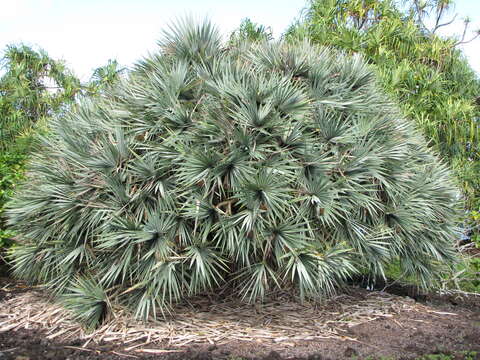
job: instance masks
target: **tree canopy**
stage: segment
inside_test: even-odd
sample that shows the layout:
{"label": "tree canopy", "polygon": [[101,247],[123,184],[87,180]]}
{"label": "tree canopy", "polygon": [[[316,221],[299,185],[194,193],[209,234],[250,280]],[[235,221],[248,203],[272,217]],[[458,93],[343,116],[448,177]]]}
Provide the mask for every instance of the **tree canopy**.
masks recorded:
{"label": "tree canopy", "polygon": [[44,50],[36,51],[25,45],[8,45],[5,51],[1,62],[4,72],[0,79],[0,150],[4,151],[15,143],[18,136],[27,134],[36,123],[67,109],[67,105],[73,103],[80,88],[80,82],[65,65],[62,61],[52,60]]}

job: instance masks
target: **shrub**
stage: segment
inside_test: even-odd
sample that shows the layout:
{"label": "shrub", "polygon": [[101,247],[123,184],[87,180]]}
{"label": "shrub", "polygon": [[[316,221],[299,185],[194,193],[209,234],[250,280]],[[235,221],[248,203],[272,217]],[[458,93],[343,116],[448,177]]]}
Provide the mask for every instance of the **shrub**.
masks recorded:
{"label": "shrub", "polygon": [[455,234],[457,193],[447,168],[426,148],[424,140],[378,90],[371,70],[358,55],[351,57],[304,42],[295,44],[276,42],[238,43],[238,47],[224,46],[216,29],[208,22],[193,26],[189,20],[171,27],[160,42],[160,50],[137,64],[129,77],[94,101],[84,100],[76,112],[53,120],[51,135],[45,138],[44,151],[36,154],[31,161],[27,182],[9,207],[10,222],[16,229],[20,243],[12,253],[15,275],[48,286],[90,328],[120,304],[131,308],[136,316],[145,318],[169,310],[173,303],[216,287],[237,292],[242,299],[259,302],[272,287],[297,289],[300,299],[327,296],[360,268],[381,275],[386,264],[398,258],[403,271],[420,279],[427,287],[456,259],[452,244]]}

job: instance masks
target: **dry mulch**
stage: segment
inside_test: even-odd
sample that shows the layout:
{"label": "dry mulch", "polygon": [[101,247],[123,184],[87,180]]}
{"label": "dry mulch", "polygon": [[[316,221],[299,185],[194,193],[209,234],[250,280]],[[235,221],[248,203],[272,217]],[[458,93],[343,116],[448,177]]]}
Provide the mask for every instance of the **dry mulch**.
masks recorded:
{"label": "dry mulch", "polygon": [[370,291],[354,287],[322,304],[308,303],[300,304],[285,294],[277,294],[261,305],[247,305],[234,298],[198,297],[176,307],[174,316],[163,321],[145,323],[134,321],[126,314],[120,314],[93,333],[85,333],[63,308],[51,302],[43,291],[4,279],[0,286],[0,359],[106,359],[149,358],[178,359],[232,359],[236,358],[291,359],[335,359],[375,357],[413,358],[438,351],[449,353],[467,350],[480,350],[480,297],[465,302],[455,295],[434,298],[435,304],[417,302],[412,298],[379,291]]}

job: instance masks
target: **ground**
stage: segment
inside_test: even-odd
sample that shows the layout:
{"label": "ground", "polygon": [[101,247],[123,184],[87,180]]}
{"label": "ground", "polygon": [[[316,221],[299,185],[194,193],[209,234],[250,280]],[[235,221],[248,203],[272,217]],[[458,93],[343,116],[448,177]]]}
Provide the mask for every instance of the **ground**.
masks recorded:
{"label": "ground", "polygon": [[400,287],[387,290],[410,296],[401,296],[383,291],[370,291],[357,287],[346,288],[344,293],[323,304],[297,304],[281,293],[261,307],[241,304],[233,299],[198,298],[178,308],[175,317],[164,322],[143,324],[129,321],[127,317],[114,319],[93,334],[85,333],[58,305],[51,303],[43,291],[3,278],[0,287],[0,360],[57,359],[163,359],[167,360],[194,359],[270,359],[407,359],[480,359],[480,297],[474,296],[417,294]]}

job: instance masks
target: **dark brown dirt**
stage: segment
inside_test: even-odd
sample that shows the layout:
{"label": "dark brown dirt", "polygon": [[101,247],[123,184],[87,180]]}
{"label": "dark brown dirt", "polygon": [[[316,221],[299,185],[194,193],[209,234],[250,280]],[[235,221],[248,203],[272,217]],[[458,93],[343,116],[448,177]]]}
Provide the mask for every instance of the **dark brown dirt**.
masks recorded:
{"label": "dark brown dirt", "polygon": [[[292,359],[321,360],[378,358],[385,357],[396,359],[414,359],[427,354],[441,353],[446,354],[459,354],[463,351],[477,351],[480,360],[480,308],[478,299],[463,299],[437,296],[433,297],[423,293],[422,301],[426,301],[429,310],[423,313],[415,312],[401,312],[393,317],[379,319],[349,328],[345,333],[345,340],[330,339],[298,342],[294,344],[278,343],[233,342],[217,346],[213,344],[199,344],[181,348],[169,348],[164,344],[149,345],[151,351],[158,351],[159,353],[139,353],[134,351],[128,352],[124,350],[127,346],[120,343],[108,343],[92,344],[83,349],[81,341],[72,341],[63,343],[47,340],[43,331],[22,329],[0,333],[0,360],[67,359],[75,360],[108,359],[157,359],[172,360],[195,359],[199,360],[216,359],[240,360],[240,358],[269,360]],[[0,288],[0,299],[7,295]],[[28,291],[29,288],[21,289],[17,291]]]}

